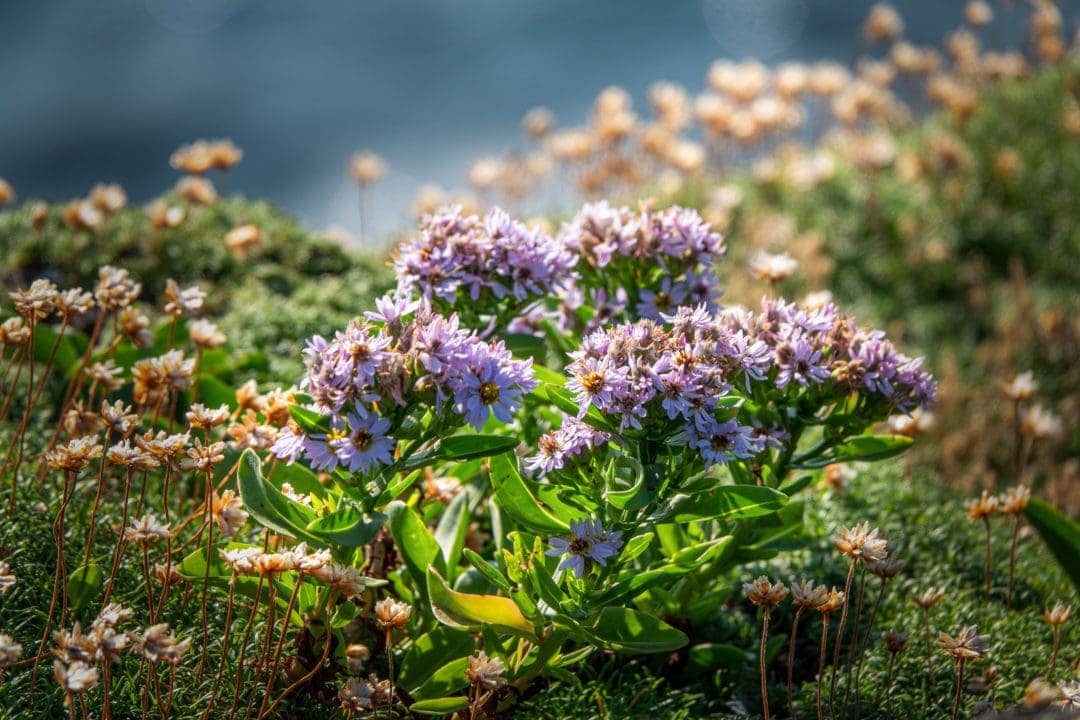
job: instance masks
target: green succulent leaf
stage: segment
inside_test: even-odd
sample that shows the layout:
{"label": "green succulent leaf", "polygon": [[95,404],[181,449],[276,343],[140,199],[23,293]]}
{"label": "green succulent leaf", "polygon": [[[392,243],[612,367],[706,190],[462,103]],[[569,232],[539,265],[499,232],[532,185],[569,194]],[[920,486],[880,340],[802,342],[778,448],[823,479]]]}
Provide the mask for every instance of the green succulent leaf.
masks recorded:
{"label": "green succulent leaf", "polygon": [[501,596],[464,594],[451,589],[433,565],[427,567],[427,585],[433,611],[439,621],[450,627],[466,630],[476,630],[488,625],[498,630],[536,640],[535,628],[526,618],[513,600]]}

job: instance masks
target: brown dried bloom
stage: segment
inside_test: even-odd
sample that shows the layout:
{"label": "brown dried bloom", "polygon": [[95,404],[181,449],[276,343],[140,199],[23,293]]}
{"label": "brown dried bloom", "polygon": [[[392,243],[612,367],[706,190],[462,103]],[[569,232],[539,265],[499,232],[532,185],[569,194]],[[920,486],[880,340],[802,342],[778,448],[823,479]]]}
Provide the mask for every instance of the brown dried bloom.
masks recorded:
{"label": "brown dried bloom", "polygon": [[868,522],[864,522],[851,528],[843,528],[839,538],[835,540],[836,547],[844,554],[855,560],[861,560],[866,563],[883,560],[887,557],[887,539],[881,536],[877,528],[871,529]]}
{"label": "brown dried bloom", "polygon": [[1024,707],[1037,707],[1049,705],[1060,697],[1058,688],[1042,679],[1036,678],[1029,683],[1024,692],[1023,703]]}
{"label": "brown dried bloom", "polygon": [[194,286],[183,290],[172,278],[167,280],[164,293],[166,300],[164,311],[176,318],[183,317],[192,317],[203,309],[205,297],[205,292]]}
{"label": "brown dried bloom", "polygon": [[118,367],[112,359],[107,359],[103,362],[95,362],[85,371],[86,375],[91,379],[94,384],[101,388],[107,393],[116,391],[123,387],[123,368]]}
{"label": "brown dried bloom", "polygon": [[979,635],[977,626],[973,625],[965,627],[954,637],[942,632],[935,644],[958,661],[982,658],[988,651],[988,635]]}
{"label": "brown dried bloom", "polygon": [[67,666],[59,660],[54,660],[54,678],[58,685],[68,693],[73,694],[79,694],[96,687],[99,677],[99,672],[97,668],[82,662],[75,662]]}
{"label": "brown dried bloom", "polygon": [[0,207],[2,207],[10,202],[15,196],[14,190],[10,183],[0,177]]}
{"label": "brown dried bloom", "polygon": [[885,645],[886,649],[889,653],[896,654],[903,652],[908,641],[908,634],[889,629],[885,635]]}
{"label": "brown dried bloom", "polygon": [[1029,503],[1031,495],[1030,490],[1027,486],[1022,485],[1018,485],[1008,489],[999,499],[999,509],[1001,513],[1017,515],[1023,513]]}
{"label": "brown dried bloom", "polygon": [[902,34],[904,27],[902,18],[893,6],[887,3],[882,2],[874,5],[868,14],[863,27],[863,37],[870,42],[880,42],[892,40],[898,37]]}
{"label": "brown dried bloom", "polygon": [[183,207],[176,205],[169,205],[164,199],[158,199],[151,203],[146,209],[147,215],[153,225],[157,228],[174,228],[179,226],[183,221],[186,215],[186,211]]}
{"label": "brown dried bloom", "polygon": [[30,211],[30,218],[32,226],[36,232],[41,232],[49,218],[49,208],[47,203],[43,202],[38,202],[33,205]]}
{"label": "brown dried bloom", "polygon": [[226,342],[227,338],[218,328],[214,323],[206,320],[193,320],[189,325],[189,338],[196,347],[205,350],[219,347]]}
{"label": "brown dried bloom", "polygon": [[245,258],[249,252],[259,246],[263,240],[262,230],[256,225],[250,223],[232,228],[225,236],[224,241],[227,248],[237,257],[241,259]]}
{"label": "brown dried bloom", "polygon": [[17,313],[32,323],[46,318],[53,313],[59,293],[57,286],[52,282],[46,279],[37,279],[32,282],[29,288],[18,290],[9,294],[12,299]]}
{"label": "brown dried bloom", "polygon": [[979,498],[966,501],[964,505],[965,510],[969,518],[973,520],[987,520],[994,515],[997,510],[998,501],[997,497],[984,490]]}
{"label": "brown dried bloom", "polygon": [[59,293],[56,298],[56,314],[66,320],[71,320],[85,315],[93,308],[94,302],[92,294],[79,288],[73,288]]}
{"label": "brown dried bloom", "polygon": [[944,592],[933,588],[929,588],[921,593],[912,596],[913,603],[918,607],[924,610],[928,610],[941,601],[946,596]]}
{"label": "brown dried bloom", "polygon": [[754,605],[770,608],[779,604],[788,595],[788,589],[781,583],[772,584],[766,576],[760,576],[751,583],[743,583],[743,592]]}
{"label": "brown dried bloom", "polygon": [[232,489],[226,489],[220,496],[215,492],[212,497],[212,513],[223,535],[230,537],[236,536],[242,528],[248,517],[248,513],[244,509],[239,497]]}
{"label": "brown dried bloom", "polygon": [[258,391],[256,381],[252,379],[246,382],[237,389],[235,394],[237,402],[237,409],[241,411],[248,410],[252,410],[260,413],[263,409],[264,400]]}
{"label": "brown dried bloom", "polygon": [[1080,681],[1063,681],[1058,687],[1060,694],[1060,700],[1057,706],[1065,711],[1074,710],[1080,710]]}
{"label": "brown dried bloom", "polygon": [[155,359],[158,363],[166,385],[171,390],[181,392],[188,389],[191,385],[193,379],[195,359],[186,359],[182,350],[172,350]]}
{"label": "brown dried bloom", "polygon": [[16,662],[21,657],[23,649],[22,645],[16,642],[12,636],[4,634],[0,634],[0,668],[8,667]]}
{"label": "brown dried bloom", "polygon": [[351,158],[349,166],[349,174],[360,187],[365,187],[374,183],[381,179],[386,171],[386,163],[381,157],[374,153],[368,152],[361,152],[356,154]]}
{"label": "brown dried bloom", "polygon": [[411,611],[411,607],[408,603],[401,602],[391,598],[385,598],[376,603],[375,608],[375,614],[378,621],[385,629],[400,629],[405,627],[410,619]]}
{"label": "brown dried bloom", "polygon": [[140,283],[134,281],[126,269],[107,265],[100,268],[94,294],[99,305],[106,310],[114,310],[126,307],[137,298],[141,291],[142,287]]}
{"label": "brown dried bloom", "polygon": [[192,470],[208,474],[212,473],[214,466],[224,460],[224,443],[220,441],[214,442],[204,445],[200,439],[196,438],[192,447],[187,450],[187,457],[180,462],[181,468],[185,470]]}
{"label": "brown dried bloom", "polygon": [[506,681],[501,677],[505,671],[505,666],[499,657],[488,658],[486,652],[482,651],[477,655],[469,657],[466,672],[466,676],[471,684],[489,690],[494,690],[504,685]]}
{"label": "brown dried bloom", "polygon": [[222,424],[228,420],[230,413],[228,406],[223,404],[217,408],[211,409],[200,403],[195,403],[190,408],[186,415],[186,417],[192,429],[196,429],[209,430]]}
{"label": "brown dried bloom", "polygon": [[126,193],[119,184],[113,183],[111,184],[98,184],[93,187],[88,197],[89,202],[103,212],[110,214],[115,213],[121,210],[126,206],[127,200]]}
{"label": "brown dried bloom", "polygon": [[101,404],[101,417],[111,433],[121,436],[126,436],[138,425],[139,416],[131,413],[131,408],[122,401],[118,400],[111,404],[103,400]]}
{"label": "brown dried bloom", "polygon": [[0,345],[16,347],[26,344],[29,339],[29,330],[26,326],[21,317],[12,317],[0,323]]}
{"label": "brown dried bloom", "polygon": [[989,4],[983,0],[969,0],[965,7],[965,19],[967,23],[975,27],[981,27],[992,22],[994,15],[993,11]]}
{"label": "brown dried bloom", "polygon": [[556,121],[554,113],[546,107],[536,107],[529,110],[524,116],[522,120],[522,129],[528,136],[535,139],[539,139],[545,136],[554,128]]}
{"label": "brown dried bloom", "polygon": [[370,658],[370,650],[366,645],[359,643],[352,643],[346,646],[345,652],[350,672],[355,673],[361,672],[365,664]]}
{"label": "brown dried bloom", "polygon": [[1043,406],[1037,404],[1023,411],[1020,418],[1020,432],[1025,436],[1035,439],[1054,440],[1060,438],[1064,432],[1064,428],[1061,418]]}
{"label": "brown dried bloom", "polygon": [[786,253],[774,254],[759,251],[750,261],[750,269],[756,278],[773,283],[780,282],[791,276],[798,267],[797,261]]}
{"label": "brown dried bloom", "polygon": [[70,437],[78,437],[97,434],[104,426],[100,415],[85,408],[84,403],[81,399],[76,401],[73,405],[64,415],[62,422],[63,429]]}
{"label": "brown dried bloom", "polygon": [[1017,375],[1008,383],[1001,383],[1001,392],[1008,398],[1016,402],[1025,401],[1034,396],[1038,389],[1038,384],[1034,379],[1033,372],[1025,372]]}
{"label": "brown dried bloom", "polygon": [[168,526],[161,523],[151,514],[147,514],[123,530],[124,538],[129,541],[147,545],[168,540],[172,535]]}
{"label": "brown dried bloom", "polygon": [[0,594],[5,594],[17,583],[17,579],[15,575],[11,573],[9,563],[0,561]]}
{"label": "brown dried bloom", "polygon": [[193,176],[186,176],[177,183],[176,192],[182,199],[194,205],[210,205],[217,201],[217,193],[212,182],[206,178]]}
{"label": "brown dried bloom", "polygon": [[131,307],[126,307],[120,311],[118,319],[122,336],[131,341],[137,348],[148,348],[153,342],[153,335],[149,329],[150,321],[148,317]]}
{"label": "brown dried bloom", "polygon": [[1044,611],[1044,619],[1050,626],[1055,627],[1065,624],[1071,618],[1071,607],[1059,601],[1057,601],[1053,607]]}
{"label": "brown dried bloom", "polygon": [[823,585],[817,585],[812,581],[808,580],[800,583],[796,583],[791,586],[792,600],[793,604],[797,607],[804,608],[817,608],[828,601],[829,591],[827,587]]}
{"label": "brown dried bloom", "polygon": [[892,557],[889,557],[884,560],[867,563],[866,568],[870,573],[884,579],[893,579],[906,565],[906,561]]}
{"label": "brown dried bloom", "polygon": [[151,662],[166,662],[172,665],[176,665],[191,645],[191,639],[187,638],[178,642],[166,622],[148,627],[144,634],[128,633],[134,643],[133,651]]}
{"label": "brown dried bloom", "polygon": [[338,692],[338,698],[342,708],[349,712],[358,712],[372,710],[374,706],[372,698],[374,688],[367,682],[356,677],[349,677],[345,684]]}
{"label": "brown dried bloom", "polygon": [[160,464],[157,458],[151,453],[134,443],[129,438],[111,446],[106,453],[107,460],[114,465],[130,469],[134,472],[146,472],[157,468]]}
{"label": "brown dried bloom", "polygon": [[56,447],[46,453],[46,460],[50,469],[76,473],[80,471],[91,461],[102,456],[103,448],[93,436],[72,439],[65,444]]}

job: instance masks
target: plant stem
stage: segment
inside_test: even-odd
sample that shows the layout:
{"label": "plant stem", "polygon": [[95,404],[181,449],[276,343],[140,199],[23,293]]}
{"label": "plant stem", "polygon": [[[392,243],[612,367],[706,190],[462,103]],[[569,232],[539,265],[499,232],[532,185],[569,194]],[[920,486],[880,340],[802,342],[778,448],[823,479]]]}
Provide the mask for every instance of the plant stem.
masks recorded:
{"label": "plant stem", "polygon": [[761,690],[762,697],[764,720],[770,720],[770,713],[767,694],[766,663],[766,650],[767,634],[770,616],[770,611],[768,607],[764,607],[764,613],[763,626],[760,645],[759,658]]}
{"label": "plant stem", "polygon": [[958,658],[957,663],[957,678],[956,689],[952,713],[952,720],[957,720],[961,696],[964,668],[964,658]]}
{"label": "plant stem", "polygon": [[1014,525],[1011,540],[1009,559],[1008,584],[1006,602],[1007,610],[1011,610],[1014,584],[1014,574],[1017,546],[1021,520],[1021,516],[1018,512],[1014,517]]}
{"label": "plant stem", "polygon": [[818,720],[823,720],[822,687],[822,680],[824,672],[827,645],[829,614],[827,612],[823,614],[823,622],[817,678],[816,699]]}
{"label": "plant stem", "polygon": [[983,517],[986,533],[986,550],[984,606],[989,606],[992,564],[991,551],[991,529],[989,516]]}
{"label": "plant stem", "polygon": [[831,716],[836,717],[835,704],[835,693],[837,674],[837,668],[840,659],[841,645],[844,630],[848,611],[851,586],[857,561],[853,558],[850,563],[845,585],[844,601],[836,635],[830,681],[830,694],[829,699]]}
{"label": "plant stem", "polygon": [[805,609],[805,607],[800,606],[796,612],[793,623],[791,637],[789,643],[789,649],[787,661],[787,697],[789,714],[793,719],[797,720],[797,716],[794,710],[793,701],[793,666],[797,632],[798,628],[799,620]]}

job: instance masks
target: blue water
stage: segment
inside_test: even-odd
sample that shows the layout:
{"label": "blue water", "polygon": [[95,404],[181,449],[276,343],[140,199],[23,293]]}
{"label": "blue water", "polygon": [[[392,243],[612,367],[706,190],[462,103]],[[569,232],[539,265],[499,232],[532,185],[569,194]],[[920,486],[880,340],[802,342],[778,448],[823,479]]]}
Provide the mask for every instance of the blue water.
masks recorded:
{"label": "blue water", "polygon": [[[521,145],[519,118],[534,104],[548,105],[565,125],[583,122],[596,91],[609,84],[624,85],[643,108],[645,89],[661,78],[700,88],[708,64],[717,57],[851,61],[864,50],[856,35],[870,0],[701,0],[642,2],[627,0],[369,0],[302,2],[291,0],[0,0],[0,172],[24,198],[65,199],[86,193],[98,181],[120,181],[133,201],[142,201],[173,184],[177,177],[166,161],[179,144],[201,137],[231,137],[247,154],[228,179],[226,191],[272,199],[316,227],[357,227],[355,190],[344,171],[349,154],[367,147],[385,156],[392,170],[371,196],[374,234],[407,225],[409,200],[422,182],[462,188],[467,164],[479,155],[502,153]],[[961,22],[963,2],[941,0],[897,1],[914,42],[933,42]],[[1006,16],[987,37],[1000,39],[1010,24]],[[1075,3],[1070,3],[1065,19],[1076,20]],[[1004,3],[994,4],[1000,15],[1009,16]]]}

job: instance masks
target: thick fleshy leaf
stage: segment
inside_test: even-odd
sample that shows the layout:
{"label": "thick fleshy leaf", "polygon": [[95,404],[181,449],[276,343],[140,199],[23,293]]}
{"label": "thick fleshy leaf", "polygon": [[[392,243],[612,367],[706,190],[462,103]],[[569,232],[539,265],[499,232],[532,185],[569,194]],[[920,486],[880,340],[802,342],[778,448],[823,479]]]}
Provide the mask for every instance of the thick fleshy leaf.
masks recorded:
{"label": "thick fleshy leaf", "polygon": [[382,513],[364,513],[354,506],[347,504],[343,504],[330,514],[319,517],[307,525],[306,530],[322,539],[328,544],[354,548],[362,546],[373,540],[387,519]]}
{"label": "thick fleshy leaf", "polygon": [[435,670],[423,684],[412,692],[413,698],[419,701],[440,699],[467,686],[468,682],[466,672],[468,661],[467,657],[462,657],[449,662]]}
{"label": "thick fleshy leaf", "polygon": [[408,572],[424,593],[427,594],[427,569],[430,564],[445,572],[445,564],[438,544],[417,513],[403,502],[395,501],[386,508],[389,519],[388,527]]}
{"label": "thick fleshy leaf", "polygon": [[492,435],[460,435],[443,438],[439,443],[437,457],[444,460],[462,461],[502,454],[514,449],[520,441],[515,437]]}
{"label": "thick fleshy leaf", "polygon": [[910,437],[895,435],[860,435],[851,438],[843,444],[831,449],[820,456],[799,463],[795,466],[802,468],[819,468],[830,464],[852,462],[866,462],[886,459],[900,454],[912,446],[913,441]]}
{"label": "thick fleshy leaf", "polygon": [[507,453],[491,459],[491,482],[495,492],[495,499],[501,510],[529,529],[539,532],[551,534],[563,534],[569,531],[568,523],[554,515],[537,500],[523,480],[517,469],[514,459]]}
{"label": "thick fleshy leaf", "polygon": [[489,626],[501,631],[535,639],[535,628],[524,616],[514,601],[502,596],[465,594],[452,590],[434,567],[430,565],[427,570],[428,591],[433,611],[438,620],[448,626],[465,630],[474,630]]}
{"label": "thick fleshy leaf", "polygon": [[[544,397],[554,405],[571,417],[576,417],[579,412],[579,407],[572,393],[563,387],[547,383],[542,383],[535,392]],[[597,429],[613,433],[618,432],[618,424],[613,420],[602,413],[594,407],[590,407],[582,419],[587,424]]]}
{"label": "thick fleshy leaf", "polygon": [[719,519],[727,520],[751,518],[774,513],[787,503],[787,496],[777,490],[763,486],[749,485],[721,485],[710,491],[688,495],[677,495],[669,504],[664,516],[664,520],[678,522],[690,522],[702,520]]}
{"label": "thick fleshy leaf", "polygon": [[289,405],[289,412],[291,417],[304,432],[311,434],[324,434],[330,431],[329,419],[314,411],[297,405]]}
{"label": "thick fleshy leaf", "polygon": [[240,458],[237,471],[237,481],[244,507],[254,519],[267,528],[294,538],[307,541],[319,547],[325,547],[328,543],[323,539],[307,530],[307,526],[316,520],[315,513],[310,508],[295,502],[284,495],[273,485],[264,480],[258,455],[252,449],[245,449]]}
{"label": "thick fleshy leaf", "polygon": [[412,694],[434,674],[437,669],[454,660],[465,658],[473,653],[475,643],[472,635],[467,632],[441,625],[415,639],[402,661],[397,680],[398,684]]}
{"label": "thick fleshy leaf", "polygon": [[1025,511],[1025,516],[1037,531],[1051,553],[1055,557],[1070,579],[1076,589],[1080,591],[1080,524],[1072,520],[1060,513],[1047,503],[1038,499],[1031,499]]}
{"label": "thick fleshy leaf", "polygon": [[600,612],[588,630],[601,648],[625,654],[646,654],[662,652],[670,652],[682,647],[688,642],[687,635],[652,615],[628,608],[612,607],[605,607]]}
{"label": "thick fleshy leaf", "polygon": [[104,577],[102,569],[97,564],[89,564],[75,569],[69,576],[67,580],[67,590],[70,606],[73,611],[77,611],[84,607],[98,596],[102,592],[104,584]]}
{"label": "thick fleshy leaf", "polygon": [[58,328],[42,324],[36,324],[34,330],[34,339],[33,356],[36,361],[44,364],[53,354],[53,363],[58,372],[69,379],[73,376],[85,352],[88,340],[85,336],[69,327],[61,337],[58,333]]}
{"label": "thick fleshy leaf", "polygon": [[441,550],[452,582],[456,574],[455,570],[461,555],[470,522],[469,506],[475,490],[467,486],[457,494],[443,513],[437,526],[434,536]]}
{"label": "thick fleshy leaf", "polygon": [[410,712],[423,715],[443,716],[451,714],[463,709],[468,706],[468,698],[465,696],[453,696],[419,701],[412,704],[409,708]]}

